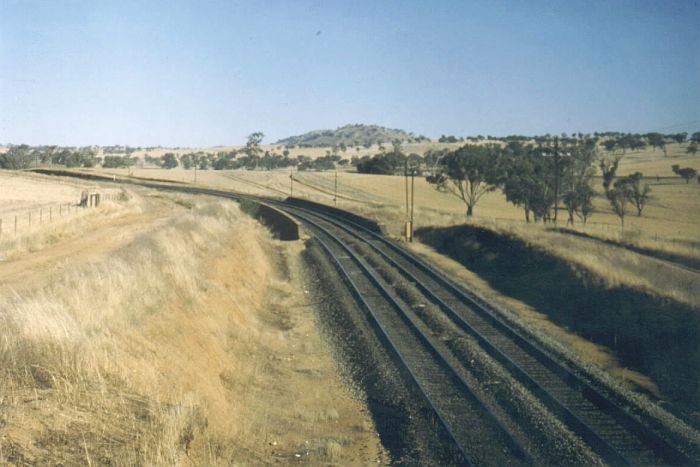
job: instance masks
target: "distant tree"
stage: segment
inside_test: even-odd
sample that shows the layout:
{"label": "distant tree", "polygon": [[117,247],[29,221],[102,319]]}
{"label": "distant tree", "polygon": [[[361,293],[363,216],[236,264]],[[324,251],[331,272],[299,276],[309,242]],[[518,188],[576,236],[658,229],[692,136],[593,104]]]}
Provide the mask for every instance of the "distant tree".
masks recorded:
{"label": "distant tree", "polygon": [[172,169],[178,166],[178,160],[175,154],[169,152],[164,155],[162,159],[163,160],[162,165],[163,168],[168,169]]}
{"label": "distant tree", "polygon": [[688,167],[684,168],[681,168],[676,164],[672,166],[672,171],[684,179],[685,179],[687,184],[689,183],[690,179],[694,178],[697,173],[696,169]]}
{"label": "distant tree", "polygon": [[565,192],[562,199],[568,214],[567,224],[574,225],[574,215],[578,216],[585,224],[593,211],[593,207],[592,200],[594,195],[594,191],[588,183],[578,183]]}
{"label": "distant tree", "polygon": [[553,191],[547,182],[546,171],[542,159],[529,150],[527,153],[515,156],[511,153],[505,153],[500,165],[505,174],[501,184],[501,188],[507,201],[523,209],[526,221],[530,223],[530,214],[534,214],[535,222],[547,216],[553,203]]}
{"label": "distant tree", "polygon": [[570,168],[573,162],[570,147],[566,144],[560,144],[559,139],[555,137],[551,142],[549,141],[539,149],[540,155],[546,158],[545,166],[547,167],[546,173],[550,180],[552,186],[554,199],[554,214],[552,220],[556,223],[558,219],[559,200],[562,194],[565,183],[566,175]]}
{"label": "distant tree", "polygon": [[614,185],[614,187],[607,192],[607,197],[611,205],[613,211],[619,218],[623,227],[624,227],[624,219],[626,215],[628,203],[631,197],[630,194],[630,188],[629,184],[621,180],[617,180]]}
{"label": "distant tree", "polygon": [[199,157],[198,161],[199,165],[198,168],[201,170],[207,170],[210,168],[213,158],[213,154],[209,153],[207,153]]}
{"label": "distant tree", "polygon": [[692,134],[690,138],[692,142],[700,144],[700,131],[697,131]]}
{"label": "distant tree", "polygon": [[360,159],[353,158],[353,160],[356,164],[357,172],[360,173],[392,175],[394,175],[397,166],[391,162],[384,154],[378,154],[370,158],[371,157],[366,156]]}
{"label": "distant tree", "polygon": [[609,190],[612,183],[616,176],[616,172],[619,166],[620,161],[622,158],[621,154],[618,156],[610,156],[601,158],[599,164],[602,173],[603,183],[603,187],[606,194],[607,194]]}
{"label": "distant tree", "polygon": [[697,152],[698,148],[697,144],[693,142],[694,143],[689,144],[686,151],[687,153],[692,155],[694,156]]}
{"label": "distant tree", "polygon": [[604,148],[609,153],[614,153],[617,143],[614,139],[608,139],[602,143]]}
{"label": "distant tree", "polygon": [[648,143],[654,148],[659,148],[663,150],[665,156],[667,156],[666,148],[666,144],[664,135],[657,133],[648,133],[646,136]]}
{"label": "distant tree", "polygon": [[466,217],[472,217],[477,202],[487,193],[496,189],[495,181],[496,177],[494,171],[496,165],[497,147],[493,146],[478,146],[468,144],[442,158],[439,163],[435,174],[426,177],[428,183],[433,184],[438,191],[450,193],[462,200],[467,208]]}
{"label": "distant tree", "polygon": [[593,212],[593,197],[595,193],[591,185],[592,179],[595,173],[594,162],[597,156],[595,140],[578,139],[573,141],[568,145],[562,148],[569,156],[562,175],[563,201],[569,216],[567,223],[574,224],[574,214],[585,223]]}
{"label": "distant tree", "polygon": [[442,134],[438,140],[439,143],[455,143],[459,141],[456,137],[452,135],[448,136]]}
{"label": "distant tree", "polygon": [[45,164],[53,164],[54,162],[54,154],[56,153],[57,147],[58,146],[52,145],[50,146],[46,146],[43,151],[41,155],[41,162]]}
{"label": "distant tree", "polygon": [[620,182],[626,185],[628,189],[627,192],[629,201],[636,207],[638,216],[642,216],[642,212],[648,201],[649,195],[652,191],[648,184],[642,184],[643,174],[640,172],[636,172],[620,180]]}
{"label": "distant tree", "polygon": [[247,141],[245,146],[242,151],[250,158],[257,161],[262,151],[260,147],[261,142],[264,138],[264,133],[260,132],[255,132],[247,136]]}
{"label": "distant tree", "polygon": [[683,133],[679,133],[671,135],[671,138],[679,144],[685,142],[688,136],[688,132],[681,132]]}
{"label": "distant tree", "polygon": [[12,170],[19,170],[29,168],[33,159],[29,146],[25,144],[13,146],[5,153],[0,154],[0,168]]}
{"label": "distant tree", "polygon": [[102,166],[105,168],[123,168],[132,166],[135,160],[127,156],[121,156],[109,155],[105,156],[102,162]]}
{"label": "distant tree", "polygon": [[182,165],[184,169],[189,170],[193,168],[193,167],[196,163],[194,159],[194,154],[187,153],[180,156],[180,162]]}

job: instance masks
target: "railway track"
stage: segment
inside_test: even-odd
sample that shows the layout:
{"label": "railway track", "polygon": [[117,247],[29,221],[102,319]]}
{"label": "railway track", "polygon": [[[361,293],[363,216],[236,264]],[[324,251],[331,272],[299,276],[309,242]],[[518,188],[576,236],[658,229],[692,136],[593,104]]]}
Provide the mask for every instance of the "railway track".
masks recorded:
{"label": "railway track", "polygon": [[381,340],[394,355],[404,371],[416,385],[443,428],[455,445],[455,459],[461,463],[493,463],[499,465],[511,465],[530,462],[530,457],[468,385],[443,346],[436,342],[414,312],[405,306],[388,285],[367,262],[354,252],[350,246],[325,226],[313,220],[311,216],[295,210],[293,215],[304,222],[336,264]]}
{"label": "railway track", "polygon": [[[363,250],[358,245],[368,247],[386,263],[382,267],[396,270],[434,304],[464,333],[477,340],[483,349],[506,369],[572,431],[582,438],[606,463],[613,465],[695,465],[694,461],[664,439],[653,429],[642,422],[547,352],[533,344],[517,330],[497,316],[475,298],[421,260],[395,243],[362,226],[338,217],[280,203],[274,203],[278,208],[301,220],[323,242],[325,247],[352,281],[367,281],[357,278],[360,272],[342,264],[349,261],[361,264],[366,276],[376,283],[380,281],[380,274],[362,258]],[[429,325],[409,310],[402,310],[404,314],[423,335],[420,340],[426,346],[440,349],[441,345],[431,335]],[[395,315],[378,313],[371,318],[388,333],[400,325]],[[459,375],[461,362],[445,348],[437,353],[455,369],[454,373]],[[382,295],[389,297],[398,293],[384,282]],[[332,252],[332,242],[342,246],[343,252]],[[412,342],[408,352],[416,352],[418,342]],[[390,345],[401,342],[402,338],[388,339]],[[362,286],[355,289],[356,296],[362,297]],[[512,445],[520,445],[516,438],[512,438]],[[365,308],[372,303],[362,303]],[[403,361],[409,367],[411,361]]]}
{"label": "railway track", "polygon": [[[382,342],[418,390],[452,444],[456,463],[501,465],[526,464],[534,460],[522,433],[516,434],[493,407],[486,403],[467,381],[468,364],[452,351],[447,342],[465,336],[475,339],[482,349],[533,395],[570,430],[575,433],[602,459],[610,465],[697,465],[699,460],[691,458],[660,435],[660,428],[631,413],[634,409],[619,404],[580,376],[559,359],[530,341],[526,335],[490,310],[488,306],[400,245],[352,221],[337,215],[280,201],[191,187],[169,187],[140,183],[151,188],[172,190],[259,202],[271,205],[300,220],[316,238],[332,259]],[[390,269],[399,274],[447,317],[458,331],[447,340],[433,333],[429,322],[401,298],[401,293],[381,273]]]}

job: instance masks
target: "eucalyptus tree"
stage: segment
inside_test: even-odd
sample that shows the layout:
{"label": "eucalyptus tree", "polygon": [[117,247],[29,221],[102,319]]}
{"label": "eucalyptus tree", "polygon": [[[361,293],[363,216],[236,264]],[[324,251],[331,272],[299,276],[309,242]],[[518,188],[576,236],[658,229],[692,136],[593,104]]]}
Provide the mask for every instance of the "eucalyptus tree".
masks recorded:
{"label": "eucalyptus tree", "polygon": [[624,178],[620,182],[626,184],[628,189],[627,194],[630,202],[634,205],[637,210],[637,216],[641,217],[643,209],[645,208],[650,197],[651,189],[648,184],[642,184],[643,174],[640,172],[636,172]]}
{"label": "eucalyptus tree", "polygon": [[467,217],[473,216],[475,206],[485,194],[496,189],[497,178],[496,166],[500,148],[495,145],[486,145],[480,146],[468,144],[444,156],[438,163],[434,174],[425,179],[439,191],[452,194],[458,198],[465,204]]}

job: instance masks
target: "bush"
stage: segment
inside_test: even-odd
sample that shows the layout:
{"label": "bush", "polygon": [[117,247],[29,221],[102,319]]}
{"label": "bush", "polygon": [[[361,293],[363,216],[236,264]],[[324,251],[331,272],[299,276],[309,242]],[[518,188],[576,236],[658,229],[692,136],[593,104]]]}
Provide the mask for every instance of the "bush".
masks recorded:
{"label": "bush", "polygon": [[29,150],[29,145],[20,145],[11,147],[8,152],[0,155],[0,168],[11,170],[19,170],[28,168],[32,161],[32,156]]}

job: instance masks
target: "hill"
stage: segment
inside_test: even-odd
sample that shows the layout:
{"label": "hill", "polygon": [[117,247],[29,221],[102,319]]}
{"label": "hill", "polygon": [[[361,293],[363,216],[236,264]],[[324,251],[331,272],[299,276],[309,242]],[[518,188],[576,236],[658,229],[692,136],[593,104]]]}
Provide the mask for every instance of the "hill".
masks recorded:
{"label": "hill", "polygon": [[338,128],[334,130],[315,130],[301,135],[293,136],[279,140],[276,144],[304,147],[330,147],[344,145],[349,147],[356,146],[362,146],[369,147],[373,144],[382,143],[389,143],[398,139],[403,143],[424,141],[429,139],[423,136],[419,136],[399,129],[391,129],[376,125],[350,124]]}

